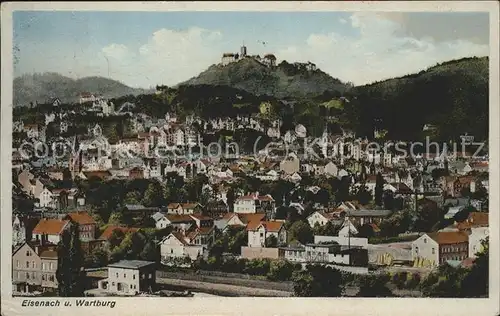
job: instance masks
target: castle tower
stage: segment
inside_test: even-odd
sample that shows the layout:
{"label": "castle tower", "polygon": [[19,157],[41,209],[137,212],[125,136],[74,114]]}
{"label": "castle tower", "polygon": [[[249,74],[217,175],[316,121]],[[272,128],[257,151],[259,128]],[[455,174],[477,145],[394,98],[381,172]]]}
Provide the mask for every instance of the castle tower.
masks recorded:
{"label": "castle tower", "polygon": [[247,48],[243,43],[243,46],[241,46],[240,53],[240,57],[243,58],[247,56]]}

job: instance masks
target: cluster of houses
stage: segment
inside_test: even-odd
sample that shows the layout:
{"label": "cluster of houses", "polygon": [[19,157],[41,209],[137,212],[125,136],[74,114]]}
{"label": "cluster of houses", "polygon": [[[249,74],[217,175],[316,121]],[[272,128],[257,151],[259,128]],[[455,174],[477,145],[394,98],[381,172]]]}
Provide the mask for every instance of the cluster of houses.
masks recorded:
{"label": "cluster of houses", "polygon": [[[75,222],[79,224],[79,233],[86,255],[96,248],[105,246],[115,229],[125,233],[138,231],[139,227],[110,225],[100,234],[95,220],[89,214],[85,193],[77,189],[76,181],[97,178],[103,181],[116,180],[155,179],[164,183],[172,172],[187,180],[203,174],[209,179],[203,188],[212,198],[203,206],[197,201],[179,201],[160,207],[145,207],[141,205],[125,205],[125,211],[146,214],[153,220],[157,230],[171,228],[171,232],[158,242],[158,251],[164,265],[192,261],[206,256],[218,235],[230,229],[239,229],[247,235],[248,243],[241,248],[241,257],[250,259],[257,258],[283,259],[304,264],[311,262],[326,264],[357,273],[368,273],[368,264],[389,265],[398,262],[412,267],[429,268],[445,262],[465,262],[481,250],[481,241],[488,236],[487,204],[470,196],[476,192],[489,189],[487,177],[480,175],[488,171],[488,157],[465,157],[455,155],[423,153],[409,159],[394,153],[369,151],[367,140],[352,141],[353,135],[348,131],[332,136],[326,129],[318,143],[320,156],[308,156],[291,146],[296,139],[310,139],[306,127],[300,124],[282,134],[280,120],[264,124],[258,117],[219,118],[205,121],[190,115],[182,122],[171,112],[163,118],[152,118],[143,114],[135,115],[130,119],[132,136],[111,141],[103,134],[102,128],[98,123],[90,124],[86,135],[63,136],[69,129],[68,113],[60,111],[46,114],[45,121],[39,124],[25,124],[17,120],[13,128],[38,142],[61,142],[73,150],[62,156],[52,155],[40,158],[23,155],[19,149],[13,149],[13,198],[33,201],[32,211],[17,212],[13,219],[13,282],[17,291],[30,291],[56,288],[57,245],[63,232]],[[290,241],[287,222],[275,218],[278,206],[294,207],[300,215],[312,203],[299,194],[274,198],[270,195],[236,190],[234,202],[228,199],[229,187],[243,177],[257,178],[264,182],[286,181],[292,184],[295,190],[302,189],[315,195],[322,189],[318,186],[303,183],[303,178],[343,179],[349,176],[351,192],[362,186],[375,197],[378,173],[383,177],[383,190],[404,201],[405,206],[431,204],[439,208],[452,203],[445,218],[451,218],[466,206],[473,206],[478,212],[472,212],[467,220],[433,233],[417,233],[415,240],[407,243],[374,245],[358,235],[361,227],[368,225],[377,233],[381,222],[391,216],[392,211],[350,201],[334,205],[313,204],[314,211],[306,218],[311,228],[332,224],[338,231],[336,236],[316,235],[311,243],[305,244]],[[292,148],[287,154],[270,156],[266,149],[258,153],[216,157],[196,155],[177,157],[148,155],[159,148],[185,149],[202,144],[203,136],[223,129],[233,131],[242,128],[252,129],[265,133],[278,144]],[[99,283],[99,289],[123,293],[137,293],[151,286],[154,280],[151,263],[137,261],[126,261],[109,265],[108,279]],[[88,110],[100,113],[104,116],[115,114],[114,105],[94,95],[85,95],[79,100],[83,104],[90,103]],[[47,139],[46,127],[57,122],[61,135],[56,139]],[[446,170],[446,175],[432,176],[434,169]],[[125,104],[117,111],[122,113],[133,104]]]}

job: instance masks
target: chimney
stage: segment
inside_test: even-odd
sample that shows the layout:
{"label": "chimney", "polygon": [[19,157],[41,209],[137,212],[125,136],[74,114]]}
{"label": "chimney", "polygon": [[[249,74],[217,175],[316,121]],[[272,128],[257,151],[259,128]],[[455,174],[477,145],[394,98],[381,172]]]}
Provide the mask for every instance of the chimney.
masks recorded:
{"label": "chimney", "polygon": [[39,245],[35,246],[35,252],[38,256],[39,254],[39,246],[37,246]]}

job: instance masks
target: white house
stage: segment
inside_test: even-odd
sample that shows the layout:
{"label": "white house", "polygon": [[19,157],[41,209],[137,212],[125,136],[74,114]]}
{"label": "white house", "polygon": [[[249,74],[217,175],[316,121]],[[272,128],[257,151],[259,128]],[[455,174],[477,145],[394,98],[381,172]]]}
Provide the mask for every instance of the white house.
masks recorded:
{"label": "white house", "polygon": [[307,217],[308,224],[313,228],[317,225],[323,226],[324,225],[328,222],[338,218],[337,217],[335,213],[328,213],[317,211],[316,211]]}
{"label": "white house", "polygon": [[108,278],[98,281],[98,288],[107,292],[115,294],[130,295],[135,295],[141,292],[149,292],[155,290],[156,276],[155,262],[136,260],[122,260],[118,262],[108,265]]}
{"label": "white house", "polygon": [[268,237],[273,236],[277,238],[278,245],[286,243],[287,239],[287,234],[286,230],[284,226],[284,222],[280,221],[263,221],[259,222],[256,221],[248,223],[246,228],[248,235],[248,247],[265,247],[265,242]]}
{"label": "white house", "polygon": [[155,221],[155,225],[157,229],[162,229],[166,228],[170,224],[165,215],[160,212],[157,212],[151,216]]}
{"label": "white house", "polygon": [[44,188],[43,190],[38,197],[39,201],[39,206],[42,207],[54,207],[54,203],[53,199],[54,195],[51,190],[47,189],[49,188]]}
{"label": "white house", "polygon": [[275,202],[271,195],[266,195],[260,196],[258,192],[248,195],[238,197],[234,204],[234,213],[264,213],[269,212],[274,213],[275,209]]}
{"label": "white house", "polygon": [[355,226],[350,220],[348,217],[344,218],[344,222],[341,227],[341,228],[338,233],[338,236],[341,237],[345,237],[356,236],[358,233],[358,231]]}
{"label": "white house", "polygon": [[166,262],[173,258],[188,258],[191,260],[196,260],[200,256],[207,256],[207,245],[198,244],[198,245],[189,243],[185,236],[180,232],[174,231],[163,239],[160,243],[160,252],[162,261]]}
{"label": "white house", "polygon": [[68,229],[70,224],[69,220],[50,219],[41,219],[35,227],[32,232],[32,240],[42,242],[50,242],[56,244],[60,241],[60,238],[64,230]]}
{"label": "white house", "polygon": [[489,237],[489,227],[473,227],[469,236],[469,257],[471,258],[475,258],[477,253],[482,251],[483,250],[482,245],[482,241]]}
{"label": "white house", "polygon": [[420,237],[412,243],[412,258],[417,266],[432,267],[443,263],[449,260],[461,261],[468,257],[469,252],[468,249],[469,242],[467,233],[459,231],[441,231],[441,232],[425,234]]}

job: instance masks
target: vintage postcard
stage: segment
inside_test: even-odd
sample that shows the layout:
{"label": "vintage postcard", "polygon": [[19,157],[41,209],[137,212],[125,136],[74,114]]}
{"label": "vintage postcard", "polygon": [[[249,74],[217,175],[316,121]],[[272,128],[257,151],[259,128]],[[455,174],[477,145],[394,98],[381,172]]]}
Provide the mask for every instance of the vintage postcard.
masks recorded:
{"label": "vintage postcard", "polygon": [[1,201],[1,275],[2,315],[108,314],[133,315],[499,315],[499,304],[499,2],[346,2],[186,2],[114,3],[26,2],[2,4]]}

